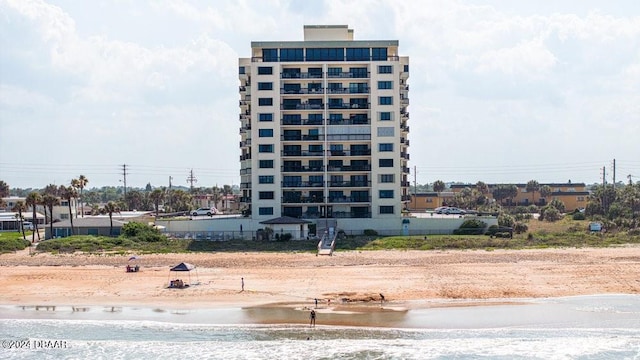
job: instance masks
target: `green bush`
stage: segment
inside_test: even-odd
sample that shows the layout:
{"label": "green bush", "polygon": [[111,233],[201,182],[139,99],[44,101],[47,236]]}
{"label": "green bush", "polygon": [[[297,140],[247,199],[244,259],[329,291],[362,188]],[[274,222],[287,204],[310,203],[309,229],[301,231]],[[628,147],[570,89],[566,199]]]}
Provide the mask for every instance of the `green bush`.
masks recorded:
{"label": "green bush", "polygon": [[479,228],[483,229],[488,225],[484,222],[480,220],[476,219],[471,219],[465,221],[461,224],[460,229],[464,229],[462,228],[469,229],[475,229]]}
{"label": "green bush", "polygon": [[517,235],[518,234],[524,233],[528,231],[528,227],[526,224],[519,222],[517,222],[514,227],[514,231]]}
{"label": "green bush", "polygon": [[365,229],[363,232],[364,235],[367,236],[377,236],[378,234],[376,230],[370,229]]}
{"label": "green bush", "polygon": [[498,216],[498,223],[500,226],[507,227],[513,227],[515,223],[515,219],[511,216],[507,214],[503,213]]}
{"label": "green bush", "polygon": [[4,253],[22,250],[30,246],[30,240],[25,240],[21,238],[10,238],[6,239],[0,239],[0,253]]}
{"label": "green bush", "polygon": [[581,212],[575,212],[572,217],[573,217],[573,220],[585,220],[586,218],[585,214]]}
{"label": "green bush", "polygon": [[123,226],[122,231],[122,237],[129,238],[134,238],[138,241],[147,242],[158,242],[163,240],[164,236],[160,233],[158,229],[143,223],[135,222],[129,222]]}
{"label": "green bush", "polygon": [[544,220],[545,220],[549,222],[554,222],[559,220],[562,218],[562,214],[560,212],[556,207],[552,206],[548,206],[543,210]]}

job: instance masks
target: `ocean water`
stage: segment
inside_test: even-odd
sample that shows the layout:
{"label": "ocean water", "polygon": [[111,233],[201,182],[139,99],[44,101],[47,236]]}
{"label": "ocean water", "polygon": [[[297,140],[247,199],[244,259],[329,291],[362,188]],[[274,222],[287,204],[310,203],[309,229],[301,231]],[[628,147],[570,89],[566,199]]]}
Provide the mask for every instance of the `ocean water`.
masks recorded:
{"label": "ocean water", "polygon": [[[640,295],[603,295],[594,296],[531,300],[514,305],[459,306],[413,310],[383,320],[380,314],[363,315],[387,326],[338,326],[322,325],[323,313],[319,311],[317,327],[309,328],[307,324],[267,324],[274,316],[271,308],[245,310],[241,309],[176,310],[108,307],[39,309],[0,305],[0,359],[297,359],[640,359]],[[289,319],[292,314],[281,314]]]}

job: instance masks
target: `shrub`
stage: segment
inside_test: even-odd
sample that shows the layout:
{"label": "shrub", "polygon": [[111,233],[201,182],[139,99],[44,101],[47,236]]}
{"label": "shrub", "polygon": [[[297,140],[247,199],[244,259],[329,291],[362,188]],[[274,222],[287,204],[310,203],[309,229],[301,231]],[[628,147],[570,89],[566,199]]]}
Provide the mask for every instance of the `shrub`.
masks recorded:
{"label": "shrub", "polygon": [[514,227],[514,231],[516,234],[520,234],[528,231],[528,227],[526,224],[519,222],[517,222]]}
{"label": "shrub", "polygon": [[556,208],[552,206],[547,206],[543,211],[544,216],[544,220],[548,221],[549,222],[554,222],[559,220],[563,217],[562,216],[559,210]]}
{"label": "shrub", "polygon": [[574,221],[575,220],[585,220],[586,218],[585,214],[581,212],[575,212],[572,217]]}
{"label": "shrub", "polygon": [[476,219],[471,219],[463,222],[459,229],[455,229],[453,232],[454,235],[481,235],[484,231],[485,226],[486,228],[486,223]]}
{"label": "shrub", "polygon": [[367,236],[377,236],[378,234],[376,230],[370,229],[365,229],[363,232],[364,235]]}
{"label": "shrub", "polygon": [[134,238],[139,241],[146,242],[157,242],[163,240],[163,237],[159,230],[149,225],[137,222],[129,222],[123,226],[122,231],[122,236],[126,238]]}
{"label": "shrub", "polygon": [[498,223],[500,226],[507,227],[513,227],[515,223],[515,219],[511,216],[507,214],[503,213],[498,216]]}
{"label": "shrub", "polygon": [[280,241],[290,241],[292,238],[292,234],[290,233],[285,233],[280,236]]}
{"label": "shrub", "polygon": [[0,253],[11,252],[15,251],[22,250],[30,246],[30,240],[25,240],[21,238],[11,238],[7,239],[0,239]]}

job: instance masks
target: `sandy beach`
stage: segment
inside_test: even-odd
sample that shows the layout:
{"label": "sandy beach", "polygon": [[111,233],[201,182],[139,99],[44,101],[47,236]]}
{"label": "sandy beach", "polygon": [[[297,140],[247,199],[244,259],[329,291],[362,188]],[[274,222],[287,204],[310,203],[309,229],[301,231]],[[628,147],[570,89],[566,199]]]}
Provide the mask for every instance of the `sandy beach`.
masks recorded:
{"label": "sandy beach", "polygon": [[[48,305],[159,306],[181,308],[203,308],[244,307],[271,304],[312,305],[317,297],[321,306],[337,310],[379,304],[380,294],[384,294],[386,306],[424,306],[425,300],[431,307],[457,299],[468,303],[491,300],[601,294],[640,294],[640,245],[612,248],[473,251],[398,251],[340,252],[331,257],[305,253],[229,253],[159,254],[139,255],[139,260],[129,261],[130,255],[55,255],[45,254],[29,255],[28,251],[0,255],[0,305]],[[184,261],[196,265],[196,271],[178,273],[169,271],[169,267]],[[179,278],[192,285],[185,289],[168,289],[169,280]],[[126,273],[125,266],[136,263],[142,268],[139,273]],[[244,278],[245,288],[243,292],[240,278]]]}

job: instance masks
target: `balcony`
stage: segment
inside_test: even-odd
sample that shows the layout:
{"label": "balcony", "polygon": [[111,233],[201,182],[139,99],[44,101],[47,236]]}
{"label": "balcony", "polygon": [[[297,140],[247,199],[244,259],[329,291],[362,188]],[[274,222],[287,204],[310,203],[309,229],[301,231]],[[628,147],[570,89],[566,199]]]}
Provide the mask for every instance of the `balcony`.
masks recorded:
{"label": "balcony", "polygon": [[317,104],[299,103],[301,104],[290,105],[286,106],[282,105],[280,107],[281,110],[322,110],[326,107],[325,106],[324,104]]}
{"label": "balcony", "polygon": [[295,173],[300,172],[323,172],[325,167],[321,166],[317,166],[312,167],[306,166],[282,166],[281,168],[281,172],[291,172]]}
{"label": "balcony", "polygon": [[306,181],[288,182],[283,181],[282,183],[281,181],[281,187],[284,188],[310,188],[308,187],[314,188],[323,187],[325,183],[321,182],[310,182]]}
{"label": "balcony", "polygon": [[250,175],[252,171],[252,168],[247,168],[243,169],[240,169],[240,175]]}
{"label": "balcony", "polygon": [[321,157],[324,155],[324,151],[282,151],[281,154],[282,157]]}
{"label": "balcony", "polygon": [[251,183],[241,183],[240,186],[241,189],[251,189]]}
{"label": "balcony", "polygon": [[406,167],[402,167],[402,172],[408,174],[410,174],[410,168],[405,166]]}
{"label": "balcony", "polygon": [[411,186],[410,182],[406,181],[402,181],[404,182],[401,182],[401,186],[404,187],[409,187]]}
{"label": "balcony", "polygon": [[310,95],[317,94],[324,94],[324,89],[322,88],[318,88],[306,89],[302,88],[298,89],[288,89],[280,88],[280,93],[284,95],[303,95],[312,94]]}
{"label": "balcony", "polygon": [[328,109],[357,109],[355,110],[363,109],[365,110],[370,108],[370,103],[366,103],[366,104],[362,103],[358,104],[354,103],[355,104],[348,103],[350,104],[344,103],[329,103],[328,105]]}
{"label": "balcony", "polygon": [[327,91],[328,94],[366,94],[370,93],[370,89],[368,88],[364,88],[354,89],[346,87],[342,87],[340,88],[328,88]]}
{"label": "balcony", "polygon": [[297,136],[287,135],[281,135],[281,141],[324,141],[324,137],[323,133],[318,135],[301,135]]}
{"label": "balcony", "polygon": [[404,195],[401,197],[401,201],[411,201],[412,199],[411,195]]}
{"label": "balcony", "polygon": [[346,188],[361,187],[370,187],[372,182],[368,181],[332,181],[334,182],[329,182],[328,186],[331,187],[342,187]]}
{"label": "balcony", "polygon": [[311,73],[307,72],[292,72],[288,73],[282,72],[281,74],[280,72],[281,79],[320,79],[324,76],[322,72],[319,73],[315,72]]}
{"label": "balcony", "polygon": [[408,160],[410,160],[410,154],[405,152],[401,152],[400,157],[401,155],[401,158]]}
{"label": "balcony", "polygon": [[370,78],[370,72],[362,73],[364,72],[331,72],[327,74],[328,79],[329,78]]}
{"label": "balcony", "polygon": [[324,203],[324,198],[320,196],[321,197],[311,196],[283,196],[282,199],[282,203],[291,204],[293,203],[298,204],[303,204],[310,203],[319,204]]}
{"label": "balcony", "polygon": [[371,154],[371,149],[367,149],[365,150],[329,150],[330,152],[330,156],[370,156]]}
{"label": "balcony", "polygon": [[240,141],[240,147],[246,147],[251,146],[251,139],[248,139],[244,141]]}
{"label": "balcony", "polygon": [[284,125],[324,125],[324,121],[321,119],[285,119],[281,119],[281,124]]}
{"label": "balcony", "polygon": [[251,154],[247,154],[245,155],[241,155],[240,157],[240,161],[249,160],[251,159]]}
{"label": "balcony", "polygon": [[328,134],[327,136],[327,140],[330,141],[354,141],[371,140],[371,135],[369,134]]}
{"label": "balcony", "polygon": [[371,165],[365,165],[343,166],[335,166],[329,165],[328,167],[328,171],[337,172],[352,172],[367,171],[371,171]]}
{"label": "balcony", "polygon": [[371,202],[371,197],[359,196],[354,197],[348,196],[344,196],[340,197],[329,197],[328,202],[329,203],[366,203]]}
{"label": "balcony", "polygon": [[371,123],[371,119],[369,118],[357,118],[351,119],[333,119],[329,120],[329,125],[370,125]]}

